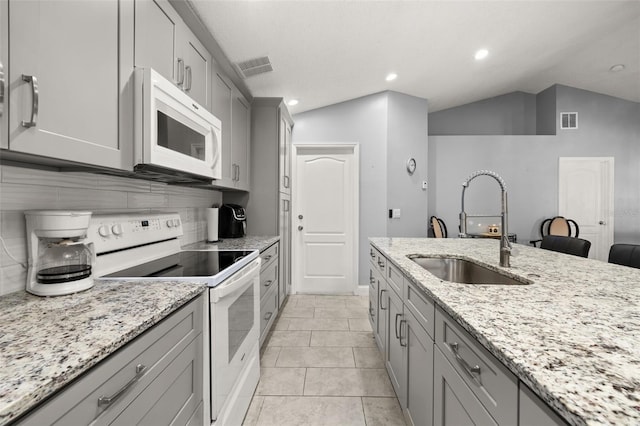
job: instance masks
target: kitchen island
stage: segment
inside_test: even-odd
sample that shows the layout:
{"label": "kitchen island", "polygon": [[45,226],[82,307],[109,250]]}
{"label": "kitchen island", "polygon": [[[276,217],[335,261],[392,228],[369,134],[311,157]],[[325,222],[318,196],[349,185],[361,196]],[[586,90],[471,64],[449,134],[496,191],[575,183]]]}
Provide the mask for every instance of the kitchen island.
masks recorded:
{"label": "kitchen island", "polygon": [[[499,268],[499,242],[491,240],[449,239],[371,238],[370,242],[404,273],[405,277],[420,289],[523,382],[570,424],[640,424],[640,270],[518,245],[519,255],[511,258],[511,268]],[[437,257],[451,256],[471,260],[498,271],[530,281],[529,285],[481,285],[457,284],[440,280],[407,257],[413,254]]]}
{"label": "kitchen island", "polygon": [[4,425],[26,413],[88,371],[93,367],[202,293],[207,288],[205,283],[195,282],[158,282],[151,279],[147,281],[106,281],[96,280],[94,287],[86,291],[66,296],[52,297],[39,297],[20,291],[0,297],[0,425]]}

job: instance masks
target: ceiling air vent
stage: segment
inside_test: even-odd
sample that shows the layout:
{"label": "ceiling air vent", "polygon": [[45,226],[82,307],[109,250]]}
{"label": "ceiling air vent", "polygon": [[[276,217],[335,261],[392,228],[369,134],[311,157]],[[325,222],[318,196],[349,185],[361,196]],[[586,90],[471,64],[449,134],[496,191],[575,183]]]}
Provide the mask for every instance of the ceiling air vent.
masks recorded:
{"label": "ceiling air vent", "polygon": [[237,63],[236,62],[236,66],[240,74],[243,78],[247,78],[256,75],[268,72],[273,71],[269,58],[266,56]]}
{"label": "ceiling air vent", "polygon": [[560,112],[561,129],[578,129],[578,112]]}

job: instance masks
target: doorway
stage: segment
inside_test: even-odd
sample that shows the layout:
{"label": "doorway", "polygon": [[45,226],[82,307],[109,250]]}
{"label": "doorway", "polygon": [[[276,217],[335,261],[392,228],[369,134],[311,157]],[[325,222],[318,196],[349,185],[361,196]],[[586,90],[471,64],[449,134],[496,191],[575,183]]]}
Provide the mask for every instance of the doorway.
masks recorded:
{"label": "doorway", "polygon": [[559,157],[559,214],[576,221],[580,228],[579,237],[590,241],[592,245],[588,257],[607,262],[610,247],[613,243],[614,227],[614,157]]}
{"label": "doorway", "polygon": [[293,144],[292,182],[292,292],[298,294],[356,294],[358,286],[357,281],[357,270],[359,191],[359,146],[355,144]]}

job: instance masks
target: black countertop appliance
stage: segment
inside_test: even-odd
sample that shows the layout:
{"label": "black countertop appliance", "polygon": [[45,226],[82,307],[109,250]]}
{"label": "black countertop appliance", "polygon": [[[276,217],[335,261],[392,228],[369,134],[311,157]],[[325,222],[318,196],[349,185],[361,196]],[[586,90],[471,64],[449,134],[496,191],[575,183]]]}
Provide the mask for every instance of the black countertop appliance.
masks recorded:
{"label": "black countertop appliance", "polygon": [[238,238],[246,236],[246,217],[245,210],[242,206],[234,204],[224,204],[220,207],[219,214],[219,237],[224,238]]}

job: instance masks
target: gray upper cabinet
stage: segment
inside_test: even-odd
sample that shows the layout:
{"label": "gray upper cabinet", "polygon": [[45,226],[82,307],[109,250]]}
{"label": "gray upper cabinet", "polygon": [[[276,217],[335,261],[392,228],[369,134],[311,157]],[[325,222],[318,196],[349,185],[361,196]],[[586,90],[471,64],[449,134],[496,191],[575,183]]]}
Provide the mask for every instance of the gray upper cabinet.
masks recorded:
{"label": "gray upper cabinet", "polygon": [[251,123],[250,104],[240,93],[234,85],[220,72],[214,69],[212,80],[211,110],[214,115],[222,121],[222,178],[214,182],[214,186],[245,191],[249,191],[250,181],[249,159],[250,151],[250,129]]}
{"label": "gray upper cabinet", "polygon": [[184,22],[167,0],[135,0],[135,67],[153,68],[166,78],[172,81],[195,100],[199,104],[211,111],[211,100],[210,87],[212,59],[211,55]]}
{"label": "gray upper cabinet", "polygon": [[50,0],[46,1],[9,1],[9,60],[5,67],[5,76],[10,94],[8,143],[1,144],[12,151],[118,169],[130,167],[132,156],[132,135],[125,130],[132,117],[133,102],[132,93],[126,89],[133,69],[133,3],[126,1],[91,2]]}
{"label": "gray upper cabinet", "polygon": [[0,148],[4,149],[8,148],[7,115],[7,88],[8,82],[7,78],[8,50],[8,2],[5,0],[0,0]]}

